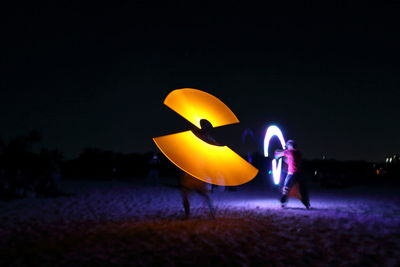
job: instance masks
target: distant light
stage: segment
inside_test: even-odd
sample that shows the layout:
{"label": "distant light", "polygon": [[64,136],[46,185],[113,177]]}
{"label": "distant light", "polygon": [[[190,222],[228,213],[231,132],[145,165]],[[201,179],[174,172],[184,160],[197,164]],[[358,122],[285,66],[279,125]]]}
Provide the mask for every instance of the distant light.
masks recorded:
{"label": "distant light", "polygon": [[271,175],[272,173],[271,169],[270,171],[269,169],[268,174]]}
{"label": "distant light", "polygon": [[314,174],[315,177],[318,173],[318,171],[315,171]]}
{"label": "distant light", "polygon": [[392,162],[392,157],[390,157],[389,160],[389,162]]}
{"label": "distant light", "polygon": [[324,156],[323,154],[322,159],[325,160],[325,155]]}
{"label": "distant light", "polygon": [[386,163],[390,162],[389,161],[389,158],[386,158]]}

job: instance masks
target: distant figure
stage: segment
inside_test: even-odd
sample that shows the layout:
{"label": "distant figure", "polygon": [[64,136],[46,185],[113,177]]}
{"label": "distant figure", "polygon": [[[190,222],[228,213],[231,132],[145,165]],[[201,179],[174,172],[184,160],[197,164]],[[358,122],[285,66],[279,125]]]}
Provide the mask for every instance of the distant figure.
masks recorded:
{"label": "distant figure", "polygon": [[245,128],[242,135],[242,143],[248,148],[247,155],[247,161],[251,164],[253,163],[253,159],[251,153],[249,149],[254,146],[255,140],[253,131],[249,128]]}
{"label": "distant figure", "polygon": [[24,197],[26,192],[26,188],[27,180],[25,174],[21,171],[23,170],[18,169],[16,172],[14,179],[14,183],[15,193],[16,197]]}
{"label": "distant figure", "polygon": [[59,185],[61,181],[61,173],[58,167],[58,165],[51,173],[50,175],[52,183],[52,189],[54,193],[60,192],[59,191]]}
{"label": "distant figure", "polygon": [[149,183],[152,184],[156,184],[158,181],[159,172],[159,168],[161,163],[159,158],[155,152],[149,162],[149,167],[150,169],[148,175]]}
{"label": "distant figure", "polygon": [[[8,193],[9,187],[10,189],[10,184],[6,175],[6,173],[5,169],[1,168],[0,169],[0,198],[6,197]],[[1,142],[1,138],[0,140]]]}
{"label": "distant figure", "polygon": [[187,219],[190,215],[190,205],[189,198],[191,194],[191,193],[195,192],[202,196],[206,202],[209,208],[210,212],[210,216],[215,219],[215,214],[210,195],[209,188],[208,184],[186,173],[182,173],[184,174],[181,177],[180,181],[182,200],[183,205],[185,212],[185,216]]}
{"label": "distant figure", "polygon": [[286,207],[288,201],[288,197],[292,195],[298,197],[307,209],[311,208],[310,207],[309,196],[307,187],[306,182],[302,176],[300,171],[301,159],[301,154],[296,148],[296,143],[292,140],[288,140],[286,143],[286,149],[282,151],[275,151],[275,158],[284,157],[288,166],[288,169],[286,177],[283,182],[281,199],[280,200],[282,208]]}

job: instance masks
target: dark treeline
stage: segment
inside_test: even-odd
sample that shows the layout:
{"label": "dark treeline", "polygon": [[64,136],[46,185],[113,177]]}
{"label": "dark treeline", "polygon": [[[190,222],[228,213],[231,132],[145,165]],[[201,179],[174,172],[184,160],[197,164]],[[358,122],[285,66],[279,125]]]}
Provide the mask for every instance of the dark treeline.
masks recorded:
{"label": "dark treeline", "polygon": [[312,182],[316,183],[322,187],[344,187],[356,185],[377,183],[377,176],[375,170],[375,164],[364,161],[348,161],[326,160],[313,160],[304,162],[304,168],[311,178]]}
{"label": "dark treeline", "polygon": [[[6,142],[0,138],[0,198],[32,197],[41,196],[55,196],[64,194],[59,189],[59,184],[62,179],[79,179],[86,180],[90,179],[97,180],[101,179],[105,180],[120,179],[139,180],[145,178],[151,169],[157,169],[157,175],[169,176],[178,175],[178,169],[174,166],[162,155],[151,152],[142,154],[136,153],[126,154],[103,150],[96,148],[84,148],[77,158],[70,160],[65,160],[62,153],[57,150],[39,149],[42,138],[40,134],[36,131],[31,131],[29,134],[13,138]],[[156,164],[152,164],[151,160],[156,154],[158,157]]]}
{"label": "dark treeline", "polygon": [[[180,170],[171,163],[163,154],[154,152],[140,153],[118,153],[97,148],[84,148],[77,158],[70,160],[65,160],[62,153],[57,150],[37,149],[42,139],[40,134],[36,131],[31,131],[29,134],[17,137],[5,142],[0,138],[0,197],[19,197],[43,195],[56,195],[61,193],[58,189],[58,185],[61,179],[104,180],[121,180],[140,181],[153,176],[180,176]],[[308,177],[310,181],[322,187],[344,187],[365,184],[399,184],[400,170],[400,164],[398,160],[388,163],[371,163],[364,161],[310,160],[303,162],[303,173]],[[265,158],[260,152],[244,157],[260,170],[258,177],[264,177],[269,174],[271,166],[271,158]]]}
{"label": "dark treeline", "polygon": [[62,153],[57,150],[42,149],[36,153],[33,147],[41,142],[41,135],[36,131],[31,131],[28,135],[20,136],[5,142],[0,138],[0,193],[1,197],[6,198],[30,196],[36,196],[37,194],[46,195],[50,195],[57,194],[58,190],[57,186],[61,178],[61,171],[60,167],[62,162]]}
{"label": "dark treeline", "polygon": [[[304,160],[302,164],[302,169],[303,173],[309,180],[309,181],[322,187],[331,188],[337,188],[360,185],[373,184],[387,184],[400,185],[400,161],[389,163],[373,163],[365,161],[340,161],[332,159],[325,160]],[[260,153],[257,153],[252,156],[253,165],[259,169],[261,174],[266,174],[270,172],[272,158],[265,159]],[[283,172],[285,171],[284,164],[283,166]]]}
{"label": "dark treeline", "polygon": [[112,151],[102,150],[98,148],[85,148],[76,159],[64,161],[62,166],[63,174],[67,179],[130,179],[128,180],[136,179],[140,180],[147,176],[151,168],[150,164],[152,157],[156,154],[159,158],[159,163],[156,167],[160,172],[160,176],[172,176],[177,174],[178,172],[177,168],[172,165],[172,163],[163,156],[163,154],[151,152],[143,153],[130,153],[126,154],[122,153],[116,153]]}
{"label": "dark treeline", "polygon": [[399,177],[400,171],[400,165],[397,161],[389,164],[385,163],[373,163],[365,161],[340,161],[331,159],[329,160],[320,160],[304,161],[304,170],[312,177],[312,181],[323,187],[343,187],[367,184],[381,184],[400,185]]}

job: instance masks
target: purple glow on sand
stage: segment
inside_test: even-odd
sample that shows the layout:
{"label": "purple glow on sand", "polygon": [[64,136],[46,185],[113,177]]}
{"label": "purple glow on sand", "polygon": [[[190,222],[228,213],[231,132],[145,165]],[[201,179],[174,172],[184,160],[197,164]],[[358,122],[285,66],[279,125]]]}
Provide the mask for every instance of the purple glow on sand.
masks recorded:
{"label": "purple glow on sand", "polygon": [[[298,199],[290,199],[286,209],[282,209],[278,200],[279,194],[275,188],[260,187],[258,183],[248,183],[235,192],[214,190],[211,194],[216,212],[216,219],[210,219],[206,203],[196,194],[191,199],[192,215],[185,219],[179,187],[169,186],[178,180],[172,177],[160,177],[159,183],[145,184],[146,178],[141,176],[139,180],[89,181],[62,180],[60,190],[72,193],[68,197],[48,198],[23,198],[0,203],[0,252],[7,257],[1,257],[1,266],[84,266],[90,261],[119,266],[158,266],[161,262],[194,265],[217,265],[260,265],[261,261],[273,266],[285,266],[289,263],[302,263],[309,255],[308,266],[319,266],[346,265],[400,266],[400,215],[398,187],[370,185],[337,189],[312,187],[312,209],[306,210]],[[212,252],[217,258],[210,258],[210,247]],[[226,255],[241,255],[237,257],[226,257]],[[254,243],[260,248],[254,250]]]}
{"label": "purple glow on sand", "polygon": [[[270,140],[275,136],[278,137],[282,147],[283,149],[285,146],[285,141],[282,132],[277,126],[273,125],[272,125],[267,128],[267,129],[264,140],[264,154],[266,158],[270,155],[268,153]],[[272,159],[272,173],[274,182],[276,185],[279,184],[280,180],[281,172],[282,159],[278,159],[278,164],[276,159]]]}

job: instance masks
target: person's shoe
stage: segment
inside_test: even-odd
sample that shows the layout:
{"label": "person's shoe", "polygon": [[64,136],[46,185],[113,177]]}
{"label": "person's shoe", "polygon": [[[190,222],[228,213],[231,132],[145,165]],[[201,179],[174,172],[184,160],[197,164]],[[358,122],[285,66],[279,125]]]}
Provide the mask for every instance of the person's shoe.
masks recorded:
{"label": "person's shoe", "polygon": [[286,207],[286,203],[281,203],[281,208],[285,208]]}
{"label": "person's shoe", "polygon": [[309,210],[311,208],[310,204],[305,204],[306,209]]}

